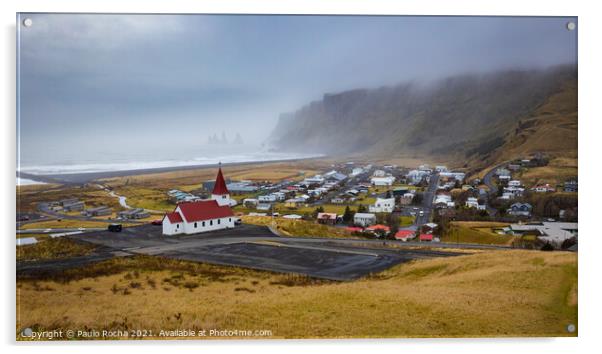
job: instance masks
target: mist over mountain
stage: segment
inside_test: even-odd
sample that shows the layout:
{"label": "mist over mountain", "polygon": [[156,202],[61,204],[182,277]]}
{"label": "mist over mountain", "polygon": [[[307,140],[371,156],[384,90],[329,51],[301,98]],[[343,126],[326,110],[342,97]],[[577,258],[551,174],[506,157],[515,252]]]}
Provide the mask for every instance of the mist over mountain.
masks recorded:
{"label": "mist over mountain", "polygon": [[[566,90],[576,91],[577,70],[575,65],[564,65],[538,70],[508,70],[482,74],[462,74],[427,83],[411,82],[401,83],[395,86],[372,89],[355,89],[334,94],[325,94],[321,100],[312,102],[296,111],[282,114],[267,143],[280,151],[313,152],[335,155],[362,153],[377,155],[411,153],[430,155],[452,155],[488,157],[493,151],[506,143],[516,131],[520,121],[530,116],[552,96]],[[567,101],[569,111],[576,111],[576,101]]]}

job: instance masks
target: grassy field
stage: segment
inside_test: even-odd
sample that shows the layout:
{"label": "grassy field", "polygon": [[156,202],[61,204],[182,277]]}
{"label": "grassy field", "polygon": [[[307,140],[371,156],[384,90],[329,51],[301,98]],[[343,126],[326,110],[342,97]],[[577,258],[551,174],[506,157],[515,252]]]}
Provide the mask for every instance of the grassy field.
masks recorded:
{"label": "grassy field", "polygon": [[[346,229],[319,224],[315,222],[300,220],[294,220],[279,218],[274,218],[273,220],[276,224],[277,230],[285,235],[292,236],[310,236],[330,238],[354,238],[351,232],[344,230]],[[242,219],[243,223],[266,226],[272,226],[272,217],[243,216]]]}
{"label": "grassy field", "polygon": [[77,243],[64,238],[47,238],[35,244],[17,247],[16,254],[16,261],[27,261],[42,260],[64,258],[87,255],[95,249],[95,247],[91,245]]}
{"label": "grassy field", "polygon": [[[53,220],[29,223],[21,226],[20,229],[26,230],[31,229],[63,228],[77,228],[81,227],[86,228],[107,228],[108,223],[99,221],[76,220],[74,219],[63,219],[59,220]],[[124,226],[129,226],[136,225],[131,223],[123,223],[119,222]]]}
{"label": "grassy field", "polygon": [[461,337],[502,336],[577,336],[566,331],[567,324],[577,324],[577,256],[573,252],[507,251],[483,252],[472,255],[416,261],[396,266],[384,272],[352,282],[335,282],[314,280],[305,277],[147,257],[121,258],[65,273],[53,280],[17,280],[17,330],[28,327],[38,330],[65,329],[148,329],[155,334],[162,329],[238,329],[269,330],[272,338]]}
{"label": "grassy field", "polygon": [[462,243],[488,244],[495,245],[510,245],[514,242],[515,237],[508,235],[501,235],[493,232],[492,228],[498,228],[507,226],[508,224],[493,222],[478,222],[463,221],[459,222],[450,222],[449,232],[441,236],[441,241],[453,243],[457,242]]}

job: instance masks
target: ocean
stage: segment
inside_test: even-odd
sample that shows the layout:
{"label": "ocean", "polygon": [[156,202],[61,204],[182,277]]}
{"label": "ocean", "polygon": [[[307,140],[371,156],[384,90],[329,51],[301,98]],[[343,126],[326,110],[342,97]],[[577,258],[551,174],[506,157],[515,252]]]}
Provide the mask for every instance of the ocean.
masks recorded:
{"label": "ocean", "polygon": [[44,153],[32,156],[18,158],[17,170],[23,172],[34,175],[75,174],[84,173],[118,171],[201,165],[210,165],[220,163],[233,163],[298,159],[316,157],[321,156],[317,154],[307,154],[266,151],[259,146],[247,145],[236,145],[214,146],[209,145],[190,149],[168,148],[153,151],[134,149],[125,149],[121,151],[104,150],[100,151],[71,151]]}

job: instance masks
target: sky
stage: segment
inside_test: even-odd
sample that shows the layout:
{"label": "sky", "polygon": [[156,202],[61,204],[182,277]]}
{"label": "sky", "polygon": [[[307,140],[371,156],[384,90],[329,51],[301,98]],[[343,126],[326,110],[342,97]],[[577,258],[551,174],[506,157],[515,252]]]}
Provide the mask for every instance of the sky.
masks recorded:
{"label": "sky", "polygon": [[22,14],[21,19],[32,18],[32,27],[18,27],[20,157],[24,162],[34,158],[50,161],[64,154],[99,154],[111,147],[125,151],[149,150],[177,146],[187,147],[205,144],[209,135],[225,133],[232,140],[238,131],[247,143],[259,144],[270,134],[280,113],[294,111],[327,93],[397,84],[409,80],[432,80],[461,73],[484,72],[510,68],[537,68],[576,62],[577,31],[567,31],[566,24],[576,18],[445,17],[178,15]]}

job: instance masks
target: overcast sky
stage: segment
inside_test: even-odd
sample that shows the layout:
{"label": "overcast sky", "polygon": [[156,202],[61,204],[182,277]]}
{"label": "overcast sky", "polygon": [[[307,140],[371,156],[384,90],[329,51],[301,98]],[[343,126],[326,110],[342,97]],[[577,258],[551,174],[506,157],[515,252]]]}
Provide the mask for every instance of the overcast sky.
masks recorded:
{"label": "overcast sky", "polygon": [[430,17],[273,16],[149,15],[70,15],[30,14],[33,25],[27,28],[20,25],[20,92],[21,144],[24,155],[37,149],[62,150],[74,144],[82,144],[90,150],[108,143],[140,148],[150,145],[172,145],[182,141],[205,143],[208,135],[225,131],[231,139],[237,131],[248,141],[260,142],[268,135],[280,113],[295,110],[312,100],[320,99],[324,93],[356,88],[390,85],[407,80],[431,79],[461,73],[521,67],[531,68],[576,62],[576,32],[566,30],[567,18]]}

